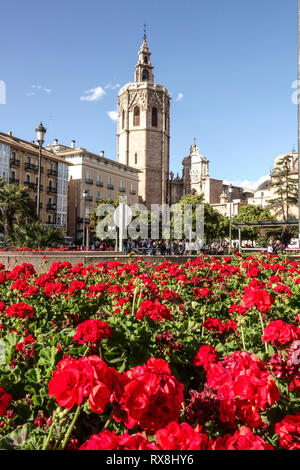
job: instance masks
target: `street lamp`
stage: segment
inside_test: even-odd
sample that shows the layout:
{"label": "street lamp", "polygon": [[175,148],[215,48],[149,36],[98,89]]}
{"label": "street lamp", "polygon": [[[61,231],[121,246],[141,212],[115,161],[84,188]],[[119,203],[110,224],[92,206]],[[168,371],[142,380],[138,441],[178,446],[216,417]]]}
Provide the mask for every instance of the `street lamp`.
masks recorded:
{"label": "street lamp", "polygon": [[[170,190],[169,201],[169,205],[170,217],[171,215],[172,197],[172,189],[174,177],[174,174],[171,170],[170,175]],[[170,255],[172,255],[172,246],[173,242],[172,237],[172,227],[170,222]],[[171,220],[170,221],[171,223]]]}
{"label": "street lamp", "polygon": [[85,249],[86,240],[86,236],[85,219],[86,203],[85,205],[87,194],[88,196],[88,192],[86,189],[82,194],[84,202],[83,213],[83,249]]}
{"label": "street lamp", "polygon": [[46,135],[46,129],[41,122],[39,126],[35,129],[36,133],[37,141],[39,145],[39,152],[38,169],[38,173],[37,194],[37,206],[36,211],[37,217],[39,220],[40,214],[40,197],[41,177],[41,171],[42,151],[42,147],[44,143],[45,133]]}
{"label": "street lamp", "polygon": [[229,250],[231,254],[232,244],[232,196],[233,188],[231,183],[229,186],[229,216],[230,220],[229,227],[229,240],[230,238],[229,246]]}

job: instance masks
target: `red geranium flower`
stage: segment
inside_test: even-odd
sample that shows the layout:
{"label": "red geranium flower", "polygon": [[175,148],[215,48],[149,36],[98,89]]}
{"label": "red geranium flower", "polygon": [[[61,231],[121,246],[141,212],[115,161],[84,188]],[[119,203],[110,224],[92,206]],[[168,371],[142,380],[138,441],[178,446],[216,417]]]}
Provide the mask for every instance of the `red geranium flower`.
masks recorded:
{"label": "red geranium flower", "polygon": [[76,333],[73,338],[75,342],[76,341],[81,344],[88,343],[86,342],[95,343],[105,338],[112,338],[112,330],[109,324],[100,320],[96,319],[91,319],[79,324],[77,327]]}
{"label": "red geranium flower", "polygon": [[19,303],[15,304],[14,304],[6,308],[5,312],[7,317],[12,317],[25,319],[26,317],[32,318],[35,316],[34,311],[32,306],[22,302]]}

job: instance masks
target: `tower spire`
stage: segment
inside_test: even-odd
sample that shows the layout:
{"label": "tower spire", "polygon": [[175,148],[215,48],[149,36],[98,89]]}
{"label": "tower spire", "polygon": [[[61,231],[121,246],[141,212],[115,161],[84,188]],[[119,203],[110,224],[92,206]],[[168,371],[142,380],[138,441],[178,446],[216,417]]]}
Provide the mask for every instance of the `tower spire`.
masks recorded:
{"label": "tower spire", "polygon": [[151,64],[151,53],[149,49],[148,45],[146,41],[146,23],[144,26],[144,40],[138,53],[138,64],[136,65],[135,80],[137,82],[143,82],[154,83],[154,78],[152,70],[153,70],[153,66]]}

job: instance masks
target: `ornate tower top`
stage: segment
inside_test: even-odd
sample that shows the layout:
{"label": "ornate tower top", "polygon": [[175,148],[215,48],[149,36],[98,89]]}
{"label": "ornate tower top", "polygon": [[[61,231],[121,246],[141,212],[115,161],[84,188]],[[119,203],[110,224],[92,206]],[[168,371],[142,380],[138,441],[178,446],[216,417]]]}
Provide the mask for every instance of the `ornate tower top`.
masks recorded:
{"label": "ornate tower top", "polygon": [[154,83],[153,67],[151,64],[151,53],[148,46],[146,38],[146,26],[145,24],[144,33],[144,39],[140,49],[138,53],[139,60],[136,66],[135,78],[135,82],[143,82]]}

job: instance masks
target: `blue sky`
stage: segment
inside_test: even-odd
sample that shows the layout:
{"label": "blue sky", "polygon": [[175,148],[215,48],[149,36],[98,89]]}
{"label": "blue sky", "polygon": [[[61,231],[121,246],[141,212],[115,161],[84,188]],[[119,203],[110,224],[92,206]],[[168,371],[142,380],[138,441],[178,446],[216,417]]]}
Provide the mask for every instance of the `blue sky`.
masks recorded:
{"label": "blue sky", "polygon": [[[147,37],[154,67],[155,81],[166,86],[171,96],[171,170],[181,173],[181,161],[187,154],[195,136],[202,153],[210,160],[210,173],[212,177],[233,181],[256,181],[268,173],[277,154],[291,151],[297,143],[297,107],[292,102],[292,82],[297,79],[297,0],[291,0],[181,0],[154,0],[150,2],[115,0],[109,2],[96,0],[55,0],[44,2],[33,0],[11,0],[1,4],[0,53],[0,79],[6,83],[6,105],[0,105],[0,131],[9,132],[27,140],[35,139],[34,130],[41,120],[47,128],[46,144],[57,138],[68,145],[74,138],[77,144],[98,154],[103,149],[107,157],[116,159],[116,122],[111,118],[116,110],[119,87],[133,80],[138,51],[143,39],[143,24],[147,23]],[[79,99],[91,95],[94,101]]]}

